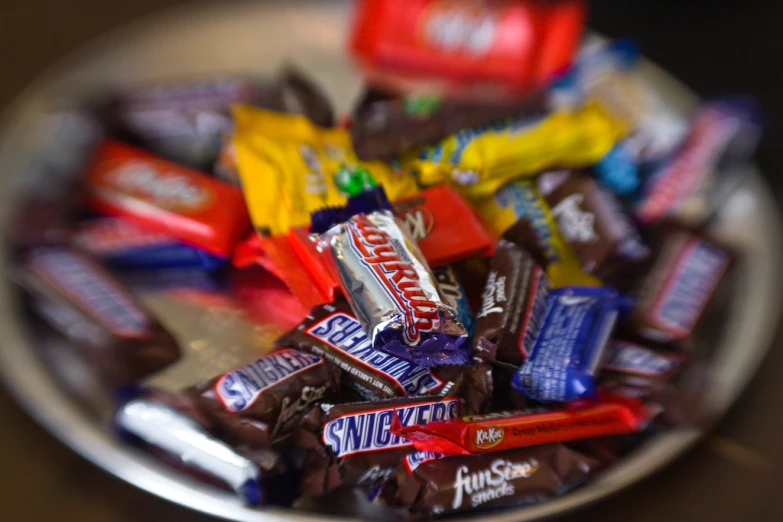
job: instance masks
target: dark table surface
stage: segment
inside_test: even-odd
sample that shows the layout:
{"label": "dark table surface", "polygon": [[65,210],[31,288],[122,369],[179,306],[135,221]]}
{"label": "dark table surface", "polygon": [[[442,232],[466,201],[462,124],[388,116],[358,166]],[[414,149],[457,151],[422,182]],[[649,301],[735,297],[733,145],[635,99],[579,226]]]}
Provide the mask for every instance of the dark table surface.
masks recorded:
{"label": "dark table surface", "polygon": [[[759,163],[780,200],[783,189],[778,174],[783,156],[778,149],[778,123],[783,117],[783,74],[779,71],[783,52],[783,2],[756,0],[721,2],[713,0],[639,0],[628,2],[601,0],[592,2],[591,26],[611,36],[634,36],[645,54],[705,97],[740,92],[752,93],[761,103],[771,123],[758,154]],[[783,494],[778,490],[783,479],[783,417],[778,406],[783,395],[783,336],[779,336],[756,379],[710,437],[669,468],[607,501],[562,519],[568,521],[628,521],[650,522],[733,521],[783,521]],[[216,520],[176,506],[119,481],[77,456],[38,426],[0,388],[0,520],[18,522],[47,520],[177,522],[204,522]],[[109,2],[97,0],[6,0],[0,3],[0,108],[10,104],[14,96],[42,70],[91,39],[129,21],[184,1],[178,0],[135,0],[131,2]]]}

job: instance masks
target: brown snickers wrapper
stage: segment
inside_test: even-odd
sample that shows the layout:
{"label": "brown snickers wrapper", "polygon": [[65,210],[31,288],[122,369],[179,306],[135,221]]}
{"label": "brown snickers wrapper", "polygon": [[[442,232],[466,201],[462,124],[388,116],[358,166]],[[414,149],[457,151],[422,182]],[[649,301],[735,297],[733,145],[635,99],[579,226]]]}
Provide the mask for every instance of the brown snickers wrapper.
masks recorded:
{"label": "brown snickers wrapper", "polygon": [[332,396],[339,388],[340,370],[317,356],[289,349],[275,351],[251,363],[203,383],[188,388],[184,391],[193,398],[203,412],[219,426],[225,438],[235,445],[244,444],[252,448],[268,447],[274,442],[283,438],[295,428],[305,413],[315,404]]}
{"label": "brown snickers wrapper", "polygon": [[589,474],[600,467],[599,461],[571,449],[561,444],[532,447],[487,454],[433,458],[433,454],[418,454],[405,459],[384,483],[376,501],[395,508],[406,508],[410,514],[416,517],[429,517],[450,513],[462,512],[494,507],[536,503],[561,495],[585,481]]}
{"label": "brown snickers wrapper", "polygon": [[[654,246],[655,257],[650,261],[646,276],[638,282],[633,294],[637,301],[631,313],[620,326],[620,331],[641,340],[660,346],[671,348],[688,347],[696,329],[713,339],[716,332],[721,332],[721,321],[717,319],[716,306],[722,299],[714,299],[715,295],[727,291],[735,255],[730,249],[711,239],[700,229],[693,228],[675,221],[665,221],[655,232]],[[708,318],[710,324],[701,325],[703,318]],[[705,332],[706,327],[713,332]]]}
{"label": "brown snickers wrapper", "polygon": [[433,396],[420,396],[347,404],[324,404],[312,408],[302,420],[299,427],[291,436],[287,444],[305,449],[305,455],[301,466],[300,493],[305,496],[321,495],[339,486],[369,486],[386,478],[393,468],[399,464],[401,458],[414,451],[411,443],[390,432],[393,414],[398,415],[403,424],[424,423],[454,418],[463,413],[460,408],[458,399]]}
{"label": "brown snickers wrapper", "polygon": [[613,284],[618,279],[636,276],[650,253],[636,229],[635,225],[625,211],[615,194],[600,187],[592,177],[584,173],[574,172],[561,184],[545,197],[562,235],[573,248],[585,271]]}
{"label": "brown snickers wrapper", "polygon": [[[549,293],[550,285],[542,268],[526,248],[501,238],[498,243],[490,265],[489,272],[482,296],[481,306],[476,316],[477,322],[474,334],[474,355],[482,359],[512,364],[518,366],[524,362],[531,350],[546,309],[546,297]],[[490,343],[481,342],[482,338]]]}
{"label": "brown snickers wrapper", "polygon": [[485,101],[439,99],[431,110],[419,111],[414,109],[415,101],[372,88],[367,91],[353,114],[351,133],[356,154],[361,160],[387,159],[420,146],[430,144],[459,131],[483,126],[511,118],[524,116],[544,109],[545,97],[543,92],[537,92],[519,100],[500,103]]}
{"label": "brown snickers wrapper", "polygon": [[66,246],[37,247],[26,253],[12,277],[25,293],[32,310],[57,332],[78,347],[100,380],[109,387],[133,383],[177,361],[180,356],[179,345],[173,336],[150,314],[146,311],[126,287],[96,261],[86,254]]}
{"label": "brown snickers wrapper", "polygon": [[372,349],[372,344],[346,300],[339,300],[333,303],[314,307],[300,325],[283,335],[276,342],[277,346],[293,348],[318,355],[342,370],[344,386],[359,393],[365,400],[373,401],[398,397],[425,395],[448,397],[459,396],[463,401],[464,412],[484,412],[494,391],[490,368],[482,363],[469,366],[457,366],[451,365],[429,368],[420,367],[414,363]]}

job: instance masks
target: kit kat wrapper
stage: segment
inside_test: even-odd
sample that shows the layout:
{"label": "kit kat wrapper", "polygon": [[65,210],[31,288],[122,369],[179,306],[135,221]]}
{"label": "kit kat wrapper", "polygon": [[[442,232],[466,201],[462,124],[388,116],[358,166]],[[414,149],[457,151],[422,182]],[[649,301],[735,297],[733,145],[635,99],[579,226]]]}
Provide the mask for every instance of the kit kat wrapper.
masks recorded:
{"label": "kit kat wrapper", "polygon": [[476,454],[501,451],[524,447],[636,432],[643,428],[650,421],[650,414],[642,402],[622,396],[604,395],[597,399],[578,401],[558,410],[538,410],[499,412],[432,423],[424,426],[403,426],[395,421],[391,428],[392,433],[409,439],[418,451],[429,451],[446,454]]}

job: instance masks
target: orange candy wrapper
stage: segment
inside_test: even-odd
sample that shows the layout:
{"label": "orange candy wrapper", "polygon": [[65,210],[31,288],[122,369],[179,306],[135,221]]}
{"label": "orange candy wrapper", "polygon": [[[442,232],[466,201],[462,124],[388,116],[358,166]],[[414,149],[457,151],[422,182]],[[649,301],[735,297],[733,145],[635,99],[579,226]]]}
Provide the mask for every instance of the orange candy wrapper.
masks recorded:
{"label": "orange candy wrapper", "polygon": [[123,217],[151,230],[159,231],[221,257],[228,257],[236,243],[249,229],[250,221],[241,190],[202,173],[160,158],[135,147],[107,139],[99,146],[86,172],[86,203],[91,209],[104,214]]}
{"label": "orange candy wrapper", "polygon": [[488,453],[524,447],[636,432],[644,428],[651,418],[651,413],[642,402],[621,396],[605,394],[597,399],[581,400],[567,405],[565,409],[553,411],[511,411],[472,416],[420,425],[403,427],[397,417],[392,420],[391,432],[409,440],[418,451],[430,451],[447,455]]}

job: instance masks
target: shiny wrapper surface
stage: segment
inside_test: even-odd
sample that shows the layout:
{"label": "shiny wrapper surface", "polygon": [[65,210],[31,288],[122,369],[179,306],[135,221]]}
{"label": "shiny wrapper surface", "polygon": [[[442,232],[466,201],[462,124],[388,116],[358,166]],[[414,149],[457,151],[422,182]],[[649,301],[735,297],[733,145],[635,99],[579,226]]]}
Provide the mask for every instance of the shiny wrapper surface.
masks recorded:
{"label": "shiny wrapper surface", "polygon": [[389,211],[377,211],[367,214],[357,214],[328,232],[335,265],[345,293],[353,309],[372,341],[373,348],[427,367],[448,364],[466,364],[471,354],[466,331],[457,318],[456,311],[447,306],[439,293],[432,273],[414,241]]}

